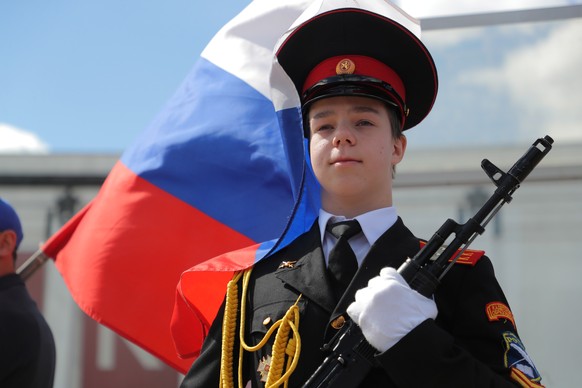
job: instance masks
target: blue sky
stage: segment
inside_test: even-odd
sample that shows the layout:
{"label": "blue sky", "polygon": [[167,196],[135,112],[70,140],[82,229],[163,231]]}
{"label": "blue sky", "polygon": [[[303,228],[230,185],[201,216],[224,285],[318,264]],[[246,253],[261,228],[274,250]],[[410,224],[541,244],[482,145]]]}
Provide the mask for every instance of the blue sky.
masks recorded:
{"label": "blue sky", "polygon": [[144,1],[129,0],[119,1],[22,0],[0,2],[0,122],[37,134],[55,152],[120,152],[147,126],[180,84],[211,37],[229,20],[247,5],[247,0],[230,0],[221,2],[184,0]]}
{"label": "blue sky", "polygon": [[[231,0],[216,2],[185,0],[147,1],[127,0],[121,1],[21,0],[0,2],[0,151],[10,149],[9,142],[20,141],[35,150],[44,149],[51,152],[120,153],[147,127],[189,72],[202,50],[217,31],[248,4],[249,0]],[[520,135],[519,127],[532,128],[523,117],[536,117],[537,112],[555,112],[550,105],[556,101],[557,109],[568,110],[558,116],[569,119],[567,123],[551,121],[549,114],[537,119],[540,135],[547,128],[579,127],[580,116],[558,99],[547,102],[548,93],[527,89],[532,82],[519,76],[530,71],[528,57],[543,70],[555,64],[540,64],[549,57],[537,53],[543,48],[564,40],[564,36],[575,36],[571,43],[580,46],[582,34],[579,19],[559,38],[560,26],[544,25],[516,26],[505,28],[434,32],[424,33],[425,41],[433,53],[440,73],[441,87],[435,108],[423,126],[437,129],[415,131],[416,142],[423,145],[440,144],[445,134],[449,145],[474,142],[495,144],[500,140],[530,143],[535,135]],[[435,0],[429,3],[412,0],[400,0],[400,5],[414,16],[477,12],[493,5],[471,0]],[[559,94],[575,97],[582,88],[580,75],[573,79],[566,64],[582,65],[582,57],[567,48],[556,48],[555,56],[565,60],[556,69],[556,74],[565,74],[563,84],[549,76],[545,88],[563,88]],[[568,4],[569,0],[515,0],[509,5],[513,8]],[[472,50],[486,51],[486,57],[470,54]],[[538,83],[545,75],[531,74]],[[564,138],[581,140],[570,132]],[[503,126],[518,128],[508,134]],[[516,115],[519,108],[527,111]],[[466,127],[474,128],[467,134]]]}

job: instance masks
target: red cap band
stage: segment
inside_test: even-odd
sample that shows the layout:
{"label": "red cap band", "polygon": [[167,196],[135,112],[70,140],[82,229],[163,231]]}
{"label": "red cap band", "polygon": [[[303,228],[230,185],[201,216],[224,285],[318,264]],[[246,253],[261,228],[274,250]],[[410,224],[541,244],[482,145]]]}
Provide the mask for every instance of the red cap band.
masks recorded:
{"label": "red cap band", "polygon": [[331,77],[344,74],[352,74],[372,77],[380,80],[390,85],[395,90],[404,102],[405,100],[405,89],[402,81],[395,71],[384,63],[370,57],[359,55],[344,55],[329,58],[323,61],[313,68],[305,80],[303,87],[303,93],[321,80]]}

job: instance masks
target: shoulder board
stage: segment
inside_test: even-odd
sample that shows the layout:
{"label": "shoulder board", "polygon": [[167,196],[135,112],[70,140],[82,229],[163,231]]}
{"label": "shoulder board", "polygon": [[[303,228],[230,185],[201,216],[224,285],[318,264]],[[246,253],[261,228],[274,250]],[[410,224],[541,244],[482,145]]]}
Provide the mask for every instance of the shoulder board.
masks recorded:
{"label": "shoulder board", "polygon": [[[462,264],[466,265],[475,266],[480,259],[485,255],[485,251],[480,250],[476,250],[466,249],[457,260],[455,264]],[[420,239],[420,246],[421,250],[426,244],[426,241]],[[448,246],[444,245],[438,251],[441,252]],[[452,257],[449,261],[450,262],[452,261]],[[458,252],[461,250],[457,250],[457,254]]]}

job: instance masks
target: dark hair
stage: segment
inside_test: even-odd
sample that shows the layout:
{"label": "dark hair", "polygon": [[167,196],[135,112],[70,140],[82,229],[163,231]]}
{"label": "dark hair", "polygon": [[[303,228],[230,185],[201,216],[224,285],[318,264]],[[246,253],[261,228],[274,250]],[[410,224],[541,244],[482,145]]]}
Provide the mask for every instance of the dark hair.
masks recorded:
{"label": "dark hair", "polygon": [[395,107],[389,104],[385,103],[385,106],[387,110],[391,125],[392,135],[393,139],[398,139],[403,133],[402,129],[402,125],[400,117],[400,114]]}
{"label": "dark hair", "polygon": [[[400,114],[395,107],[389,104],[385,103],[385,106],[387,110],[391,125],[391,130],[393,139],[398,139],[403,136],[402,125],[400,117]],[[394,178],[396,173],[396,165],[392,165],[392,178]]]}

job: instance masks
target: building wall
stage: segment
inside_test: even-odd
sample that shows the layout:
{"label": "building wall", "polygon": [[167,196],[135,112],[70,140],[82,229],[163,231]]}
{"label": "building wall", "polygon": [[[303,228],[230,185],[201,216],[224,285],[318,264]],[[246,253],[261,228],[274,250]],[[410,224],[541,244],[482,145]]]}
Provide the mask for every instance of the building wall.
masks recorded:
{"label": "building wall", "polygon": [[[485,250],[493,262],[500,282],[506,293],[516,318],[518,329],[547,386],[558,387],[575,386],[577,379],[576,366],[582,336],[576,326],[582,316],[577,300],[582,296],[582,283],[578,279],[582,266],[578,252],[582,251],[582,201],[582,145],[574,145],[553,150],[516,192],[512,202],[504,206],[470,248]],[[88,318],[75,306],[51,261],[29,279],[28,284],[54,330],[61,336],[59,346],[62,387],[133,386],[150,387],[175,386],[180,379],[179,375],[159,361]],[[461,222],[473,214],[494,189],[494,185],[479,168],[481,158],[487,157],[505,172],[527,147],[513,147],[501,149],[482,148],[453,152],[449,150],[410,150],[396,177],[395,202],[398,212],[418,237],[429,238],[448,217]],[[2,179],[8,174],[24,176],[39,172],[60,171],[61,176],[106,175],[117,156],[79,155],[75,156],[0,156],[0,194],[11,202],[21,214],[26,234],[20,257],[28,258],[56,227],[57,202],[67,192],[61,185],[6,185]],[[98,186],[73,187],[71,192],[78,200],[77,209],[84,205],[97,193]]]}
{"label": "building wall", "polygon": [[[55,379],[55,388],[142,387],[177,387],[182,377],[174,370],[148,353],[86,316],[74,302],[53,262],[49,260],[27,280],[27,286],[51,326],[57,347],[57,367]],[[105,177],[118,158],[118,155],[0,155],[0,195],[11,203],[17,210],[21,218],[25,236],[19,252],[18,266],[22,266],[48,237],[58,230],[60,225],[94,198],[100,186],[89,183]],[[73,199],[74,210],[59,209],[59,204],[72,203],[66,198]],[[69,182],[70,186],[62,183]]]}
{"label": "building wall", "polygon": [[[505,205],[487,227],[485,232],[475,240],[471,248],[484,250],[493,262],[499,281],[505,292],[516,319],[519,334],[543,377],[544,384],[549,387],[568,387],[577,385],[577,360],[582,337],[577,327],[582,315],[578,300],[582,297],[582,283],[577,279],[582,270],[580,255],[582,248],[582,156],[577,145],[558,144],[553,149],[515,193],[511,202]],[[502,149],[488,148],[467,149],[461,152],[450,150],[410,152],[396,179],[412,185],[408,177],[436,175],[434,179],[424,178],[433,185],[422,186],[422,182],[417,182],[414,187],[401,187],[395,189],[395,202],[399,213],[419,237],[429,238],[448,217],[462,223],[477,210],[471,208],[468,198],[477,193],[490,195],[496,187],[479,168],[481,158],[487,158],[506,172],[528,147],[510,147]],[[439,168],[450,184],[437,185]]]}

